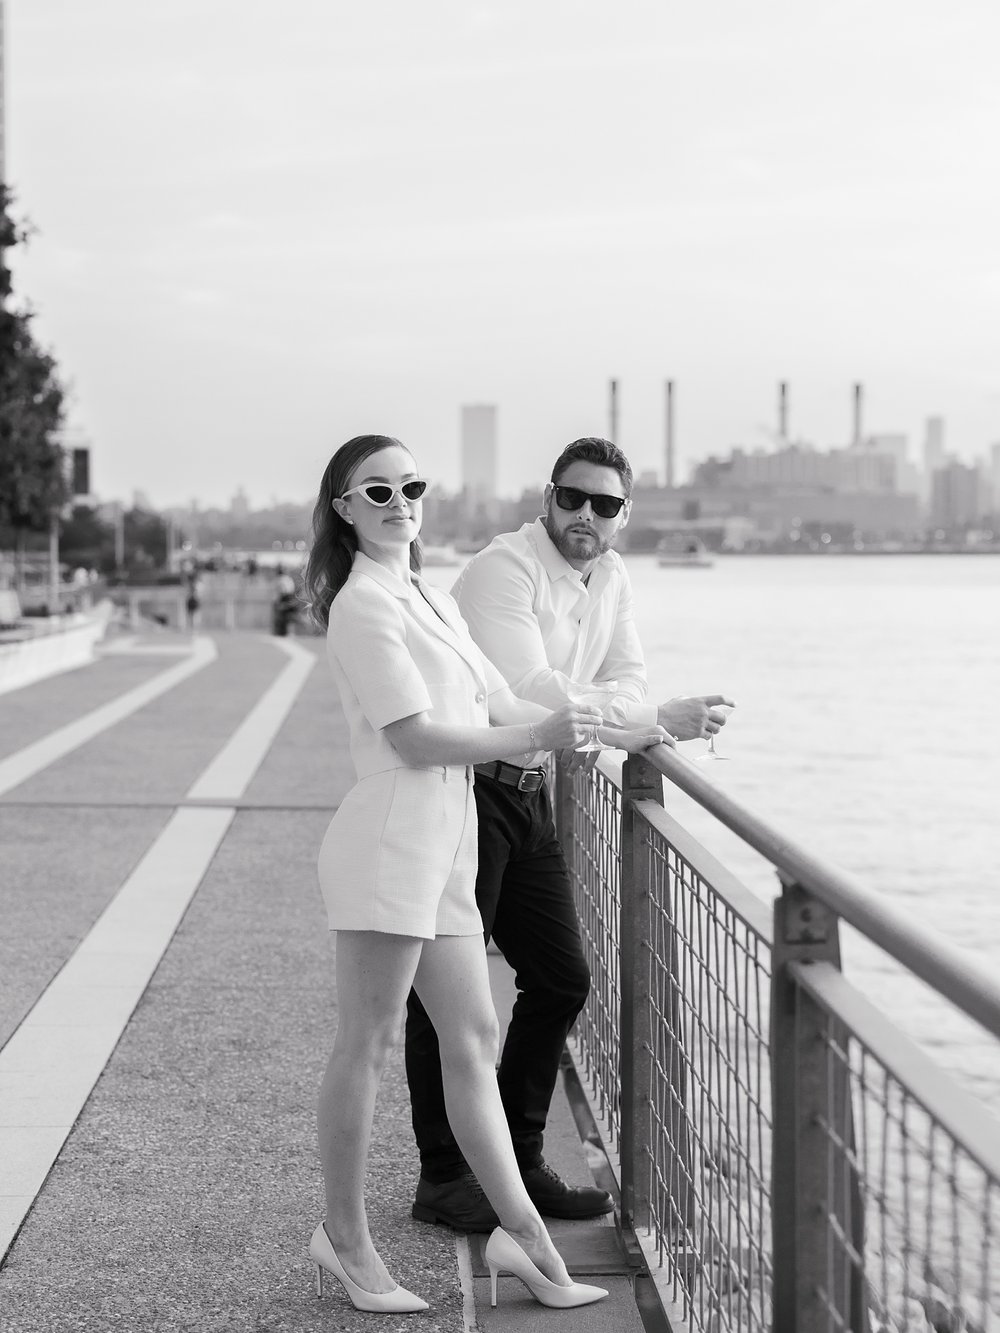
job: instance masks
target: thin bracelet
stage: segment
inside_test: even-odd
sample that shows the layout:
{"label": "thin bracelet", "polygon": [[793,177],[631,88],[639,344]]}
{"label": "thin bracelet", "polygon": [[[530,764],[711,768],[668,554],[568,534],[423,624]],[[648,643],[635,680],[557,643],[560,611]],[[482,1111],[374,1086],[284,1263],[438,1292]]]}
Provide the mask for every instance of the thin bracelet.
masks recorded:
{"label": "thin bracelet", "polygon": [[529,751],[533,752],[538,749],[533,725],[530,721],[528,725],[529,735]]}

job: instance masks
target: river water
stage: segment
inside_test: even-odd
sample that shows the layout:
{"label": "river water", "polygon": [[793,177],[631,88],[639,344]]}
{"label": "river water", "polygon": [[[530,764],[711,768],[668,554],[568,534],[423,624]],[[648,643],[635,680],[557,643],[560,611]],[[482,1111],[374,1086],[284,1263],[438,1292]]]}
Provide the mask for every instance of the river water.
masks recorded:
{"label": "river water", "polygon": [[[732,761],[698,765],[725,791],[792,838],[850,873],[925,927],[995,966],[1000,953],[1000,556],[719,556],[710,569],[660,567],[654,556],[627,556],[650,681],[650,697],[659,700],[681,693],[726,693],[738,703],[716,747]],[[957,1021],[919,986],[900,987],[896,967],[850,938],[844,943],[847,974],[981,1095],[1000,1097],[998,1048],[976,1028]],[[772,898],[777,888],[773,870],[668,783],[667,804],[704,844],[762,897]],[[428,569],[435,583],[449,587],[458,570]],[[693,760],[706,746],[693,741],[679,748]]]}
{"label": "river water", "polygon": [[[660,567],[653,556],[628,558],[653,697],[719,691],[738,703],[716,747],[731,761],[698,764],[726,792],[819,856],[842,867],[918,923],[995,967],[1000,946],[1000,556],[721,557],[710,569]],[[951,1071],[989,1100],[1000,1096],[998,1046],[913,982],[903,981],[896,966],[848,934],[844,944],[847,974]],[[758,894],[771,899],[777,887],[772,869],[691,801],[667,787],[671,811]],[[694,759],[706,746],[694,741],[680,749]]]}

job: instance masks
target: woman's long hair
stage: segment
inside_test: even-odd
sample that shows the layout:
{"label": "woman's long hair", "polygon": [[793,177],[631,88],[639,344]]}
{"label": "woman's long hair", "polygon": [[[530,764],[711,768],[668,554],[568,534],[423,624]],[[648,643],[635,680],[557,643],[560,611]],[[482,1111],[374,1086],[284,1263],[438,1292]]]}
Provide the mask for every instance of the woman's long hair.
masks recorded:
{"label": "woman's long hair", "polygon": [[[322,631],[327,629],[332,602],[347,580],[358,548],[356,532],[334,509],[333,500],[340,497],[349,486],[350,479],[358,466],[374,453],[393,446],[404,447],[398,439],[384,435],[372,434],[354,437],[338,448],[327,465],[322,478],[312,521],[313,542],[303,575],[304,589],[311,617]],[[410,545],[410,568],[416,573],[421,572],[421,542],[416,538]]]}

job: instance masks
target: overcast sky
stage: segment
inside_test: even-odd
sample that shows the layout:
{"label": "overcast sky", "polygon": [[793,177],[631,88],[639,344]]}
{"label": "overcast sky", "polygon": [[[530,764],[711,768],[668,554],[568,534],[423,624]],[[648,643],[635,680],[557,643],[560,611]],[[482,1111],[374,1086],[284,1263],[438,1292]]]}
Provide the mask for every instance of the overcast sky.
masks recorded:
{"label": "overcast sky", "polygon": [[620,379],[620,440],[637,469],[662,469],[663,379],[676,380],[679,465],[735,445],[769,446],[780,378],[789,381],[790,433],[826,447],[848,442],[851,382],[864,381],[866,429],[907,432],[917,456],[927,415],[946,417],[948,447],[969,458],[1000,438],[1000,7],[995,0],[724,0],[680,3],[669,0],[280,0],[6,0],[8,180],[38,232],[16,270],[16,289],[38,308],[38,329],[72,385],[71,423],[93,444],[94,489],[106,499],[142,488],[155,503],[226,503],[241,483],[254,503],[311,498],[331,449],[358,431],[392,432],[412,446],[422,470],[451,489],[459,483],[459,405],[497,403],[503,492],[540,482],[564,442],[608,429],[607,380]]}

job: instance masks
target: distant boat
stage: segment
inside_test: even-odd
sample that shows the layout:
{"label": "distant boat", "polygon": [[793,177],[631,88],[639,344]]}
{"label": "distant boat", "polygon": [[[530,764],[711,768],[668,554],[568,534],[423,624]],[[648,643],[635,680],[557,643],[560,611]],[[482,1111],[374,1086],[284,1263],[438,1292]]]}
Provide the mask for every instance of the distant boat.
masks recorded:
{"label": "distant boat", "polygon": [[712,568],[714,562],[706,553],[704,545],[698,538],[686,536],[664,537],[657,545],[657,561],[660,566],[669,567]]}

